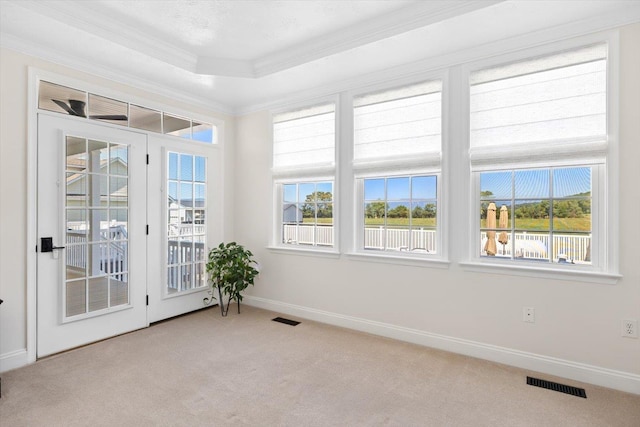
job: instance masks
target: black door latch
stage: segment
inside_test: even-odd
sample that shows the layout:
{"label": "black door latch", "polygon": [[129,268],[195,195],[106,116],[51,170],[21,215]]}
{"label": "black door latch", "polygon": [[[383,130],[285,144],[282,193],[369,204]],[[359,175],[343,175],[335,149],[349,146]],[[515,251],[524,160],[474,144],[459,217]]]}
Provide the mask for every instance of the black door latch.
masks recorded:
{"label": "black door latch", "polygon": [[52,237],[44,237],[42,238],[41,239],[41,252],[45,253],[46,252],[51,252],[54,250],[63,249],[66,247],[62,246],[54,246],[53,244]]}

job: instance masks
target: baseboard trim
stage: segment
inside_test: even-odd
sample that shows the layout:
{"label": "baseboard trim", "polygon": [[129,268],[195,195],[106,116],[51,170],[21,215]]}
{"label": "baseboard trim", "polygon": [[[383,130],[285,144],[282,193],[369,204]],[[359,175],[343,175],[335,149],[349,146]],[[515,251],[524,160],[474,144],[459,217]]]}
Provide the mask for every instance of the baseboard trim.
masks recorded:
{"label": "baseboard trim", "polygon": [[22,349],[0,355],[0,373],[19,368],[28,364],[27,351],[26,349]]}
{"label": "baseboard trim", "polygon": [[512,349],[423,331],[315,309],[253,296],[245,296],[243,301],[248,305],[323,323],[347,328],[438,349],[491,361],[529,370],[636,394],[640,394],[640,375],[590,365]]}

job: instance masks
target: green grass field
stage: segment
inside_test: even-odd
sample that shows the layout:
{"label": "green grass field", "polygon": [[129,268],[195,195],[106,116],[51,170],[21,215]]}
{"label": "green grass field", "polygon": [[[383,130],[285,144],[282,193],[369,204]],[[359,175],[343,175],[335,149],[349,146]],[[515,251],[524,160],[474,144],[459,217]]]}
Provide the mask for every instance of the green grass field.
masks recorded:
{"label": "green grass field", "polygon": [[[414,218],[411,223],[413,227],[436,227],[436,218]],[[409,227],[409,219],[405,218],[388,218],[386,222],[388,226],[395,227]],[[365,226],[383,226],[385,223],[383,218],[365,218]]]}
{"label": "green grass field", "polygon": [[[435,227],[436,223],[436,218],[417,218],[412,220],[412,225],[415,227]],[[391,218],[387,219],[387,226],[398,227],[408,227],[410,221],[406,218]],[[384,218],[368,218],[364,220],[366,226],[380,226],[384,225]],[[332,224],[333,220],[330,218],[318,218],[317,223],[327,225]],[[304,218],[302,222],[306,224],[315,222],[310,218]]]}
{"label": "green grass field", "polygon": [[[578,231],[591,232],[591,220],[589,215],[582,218],[554,218],[554,231]],[[549,231],[549,219],[530,219],[532,218],[520,219],[516,218],[515,223],[516,229],[538,231]],[[486,220],[482,219],[481,222],[481,228],[486,228]],[[508,228],[510,228],[512,224],[512,220],[509,220]]]}

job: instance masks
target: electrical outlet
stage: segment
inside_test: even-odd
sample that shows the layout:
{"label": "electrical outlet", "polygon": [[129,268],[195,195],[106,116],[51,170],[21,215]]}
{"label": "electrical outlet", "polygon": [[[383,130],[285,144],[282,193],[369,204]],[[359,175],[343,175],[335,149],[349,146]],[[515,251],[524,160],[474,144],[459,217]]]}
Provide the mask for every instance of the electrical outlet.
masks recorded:
{"label": "electrical outlet", "polygon": [[526,322],[531,323],[535,323],[535,309],[532,307],[523,307],[523,321]]}
{"label": "electrical outlet", "polygon": [[626,319],[622,321],[622,335],[623,337],[634,338],[638,338],[638,321],[633,319]]}

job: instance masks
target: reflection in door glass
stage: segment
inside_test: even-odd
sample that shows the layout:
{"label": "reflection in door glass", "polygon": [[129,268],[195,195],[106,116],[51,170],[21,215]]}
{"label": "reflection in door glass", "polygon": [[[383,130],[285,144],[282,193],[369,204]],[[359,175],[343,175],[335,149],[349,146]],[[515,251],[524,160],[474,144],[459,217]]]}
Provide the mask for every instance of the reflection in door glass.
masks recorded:
{"label": "reflection in door glass", "polygon": [[117,306],[129,304],[128,268],[129,264],[128,241],[128,207],[128,146],[73,136],[66,136],[65,159],[66,193],[65,201],[66,221],[66,232],[65,311],[66,318],[94,313]]}
{"label": "reflection in door glass", "polygon": [[167,262],[167,294],[172,294],[206,286],[206,273],[205,269],[206,251],[206,158],[187,154],[168,152],[167,157]]}

